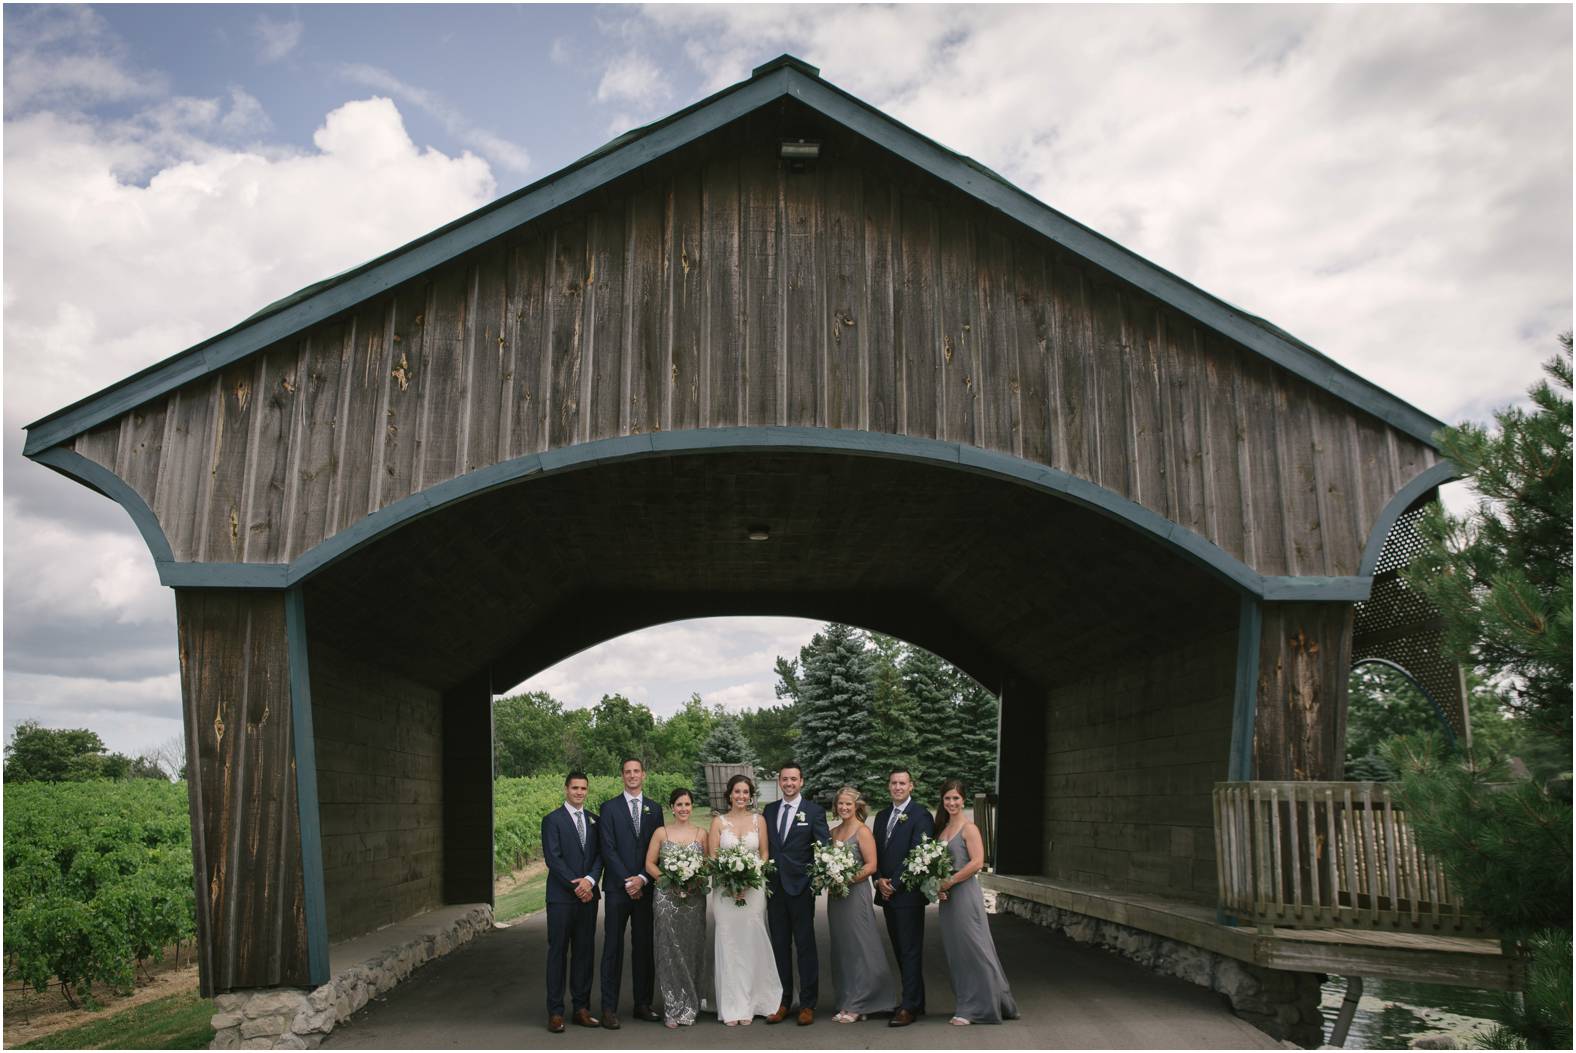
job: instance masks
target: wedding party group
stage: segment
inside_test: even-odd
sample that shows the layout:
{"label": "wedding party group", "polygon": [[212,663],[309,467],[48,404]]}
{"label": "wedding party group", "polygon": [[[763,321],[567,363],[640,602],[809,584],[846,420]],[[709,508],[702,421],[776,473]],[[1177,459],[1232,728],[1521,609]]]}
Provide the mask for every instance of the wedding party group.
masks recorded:
{"label": "wedding party group", "polygon": [[[950,1023],[961,1026],[1015,1019],[1018,1011],[993,943],[977,873],[985,863],[981,832],[966,816],[962,781],[945,781],[934,817],[912,799],[913,779],[903,768],[888,774],[889,804],[868,824],[867,805],[858,790],[845,786],[834,795],[835,826],[822,806],[803,796],[803,770],[793,761],[780,766],[781,799],[755,811],[755,783],[742,773],[729,779],[725,798],[705,831],[693,823],[693,793],[680,787],[669,795],[670,818],[643,794],[645,774],[641,760],[629,757],[620,765],[624,792],[602,803],[595,816],[585,807],[590,783],[583,772],[568,773],[563,805],[543,817],[541,835],[548,876],[547,1027],[560,1034],[566,1023],[617,1030],[626,930],[631,941],[634,1018],[677,1028],[694,1024],[703,1009],[728,1026],[747,1026],[759,1015],[772,1025],[793,1017],[799,1025],[812,1025],[819,1002],[820,965],[814,927],[818,894],[826,893],[836,1022],[854,1023],[889,1013],[888,1026],[908,1026],[927,1012],[922,953],[927,904],[937,902],[946,960],[957,1002]],[[605,900],[599,1017],[591,1013],[595,929],[600,900]],[[893,977],[875,918],[879,905],[900,976]],[[565,1014],[566,979],[572,1011]]]}

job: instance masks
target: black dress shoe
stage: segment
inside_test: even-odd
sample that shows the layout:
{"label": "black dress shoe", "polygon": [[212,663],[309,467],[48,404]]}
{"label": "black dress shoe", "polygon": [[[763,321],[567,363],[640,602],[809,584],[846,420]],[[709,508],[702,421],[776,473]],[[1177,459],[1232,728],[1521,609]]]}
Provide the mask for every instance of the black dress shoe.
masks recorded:
{"label": "black dress shoe", "polygon": [[649,1006],[636,1006],[633,1012],[634,1017],[639,1020],[651,1022],[660,1022],[663,1018]]}
{"label": "black dress shoe", "polygon": [[615,1030],[622,1028],[620,1022],[615,1012],[604,1009],[601,1019],[601,1026],[606,1029]]}

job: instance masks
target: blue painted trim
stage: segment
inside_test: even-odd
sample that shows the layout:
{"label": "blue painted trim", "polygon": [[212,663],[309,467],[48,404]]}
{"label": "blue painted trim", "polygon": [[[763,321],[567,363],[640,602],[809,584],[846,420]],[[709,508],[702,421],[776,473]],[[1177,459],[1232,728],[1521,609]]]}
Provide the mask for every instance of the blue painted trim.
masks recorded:
{"label": "blue painted trim", "polygon": [[183,562],[170,560],[158,562],[157,567],[161,584],[171,587],[187,588],[262,589],[284,589],[290,585],[289,566],[284,564],[217,563]]}
{"label": "blue painted trim", "polygon": [[1239,631],[1232,728],[1227,780],[1232,782],[1249,781],[1253,779],[1253,742],[1256,717],[1256,697],[1262,626],[1262,608],[1253,597],[1245,595],[1241,598],[1239,610]]}
{"label": "blue painted trim", "polygon": [[1364,602],[1371,596],[1372,577],[1265,576],[1261,596],[1265,601],[1288,602]]}
{"label": "blue painted trim", "polygon": [[1371,579],[1382,553],[1385,542],[1399,517],[1421,497],[1429,491],[1445,483],[1462,477],[1453,462],[1442,460],[1408,482],[1386,505],[1368,537],[1359,565],[1359,573]]}
{"label": "blue painted trim", "polygon": [[156,562],[174,560],[171,547],[156,515],[136,491],[112,471],[63,446],[54,446],[35,455],[31,455],[33,459],[83,484],[116,502],[129,514]]}
{"label": "blue painted trim", "polygon": [[1392,660],[1374,657],[1361,659],[1352,664],[1352,672],[1365,665],[1379,665],[1392,669],[1407,679],[1433,707],[1445,731],[1452,749],[1458,748],[1458,739],[1445,709],[1421,681],[1416,678],[1410,671]]}
{"label": "blue painted trim", "polygon": [[325,885],[312,711],[304,598],[300,589],[290,589],[285,595],[286,623],[297,794],[304,892],[304,908],[307,943],[309,982],[315,986],[328,982],[330,967]]}
{"label": "blue painted trim", "polygon": [[1305,379],[1431,446],[1441,423],[1318,352],[1209,294],[1054,210],[989,171],[944,148],[815,75],[815,68],[790,57],[764,64],[754,76],[573,165],[357,269],[271,307],[231,329],[29,425],[24,454],[33,455],[197,377],[205,375],[369,299],[622,176],[784,96],[790,96],[951,185]]}

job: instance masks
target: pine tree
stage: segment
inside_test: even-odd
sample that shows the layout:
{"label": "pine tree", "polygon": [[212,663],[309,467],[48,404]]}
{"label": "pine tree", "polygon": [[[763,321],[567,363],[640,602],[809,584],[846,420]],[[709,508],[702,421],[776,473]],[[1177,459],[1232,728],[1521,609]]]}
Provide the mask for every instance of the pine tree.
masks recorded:
{"label": "pine tree", "polygon": [[696,785],[692,788],[701,800],[710,804],[704,766],[707,762],[754,765],[758,762],[743,731],[742,724],[736,715],[720,711],[714,718],[711,730],[700,750],[700,759],[696,771]]}
{"label": "pine tree", "polygon": [[807,791],[814,799],[827,803],[843,784],[861,785],[866,777],[873,730],[869,656],[859,632],[848,626],[832,622],[801,651],[799,663],[799,761],[804,767]]}
{"label": "pine tree", "polygon": [[885,797],[888,773],[895,768],[918,768],[918,711],[903,685],[901,666],[911,649],[897,638],[871,633],[872,696],[873,732],[871,747],[868,753],[866,778],[860,787],[870,801]]}
{"label": "pine tree", "polygon": [[915,647],[910,649],[902,668],[903,686],[915,709],[916,750],[915,797],[933,808],[940,784],[948,778],[961,777],[958,736],[959,724],[954,687],[948,665],[927,650]]}
{"label": "pine tree", "polygon": [[1482,500],[1465,517],[1454,517],[1437,505],[1421,524],[1428,551],[1406,571],[1406,581],[1443,613],[1446,649],[1464,663],[1470,662],[1494,677],[1511,677],[1512,704],[1569,741],[1572,727],[1572,338],[1570,332],[1561,336],[1562,350],[1544,365],[1548,378],[1530,390],[1533,412],[1513,407],[1497,412],[1494,432],[1472,423],[1442,430],[1437,438],[1443,453],[1465,473]]}
{"label": "pine tree", "polygon": [[950,667],[958,699],[958,739],[961,749],[959,772],[970,795],[995,792],[998,737],[998,700],[993,694],[968,675],[955,667]]}

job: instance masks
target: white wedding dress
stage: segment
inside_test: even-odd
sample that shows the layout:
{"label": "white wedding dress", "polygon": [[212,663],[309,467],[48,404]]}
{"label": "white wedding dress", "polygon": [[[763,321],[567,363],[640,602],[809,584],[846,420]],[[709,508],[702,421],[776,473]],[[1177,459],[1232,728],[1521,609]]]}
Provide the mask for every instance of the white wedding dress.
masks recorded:
{"label": "white wedding dress", "polygon": [[[731,895],[714,891],[711,896],[710,912],[715,924],[715,966],[714,975],[719,1021],[745,1020],[774,1013],[781,1003],[782,987],[777,971],[767,925],[764,890],[752,889],[746,893],[746,906],[738,906]],[[725,823],[719,839],[722,849],[742,844],[753,851],[759,851],[759,834],[753,830],[740,840]]]}

